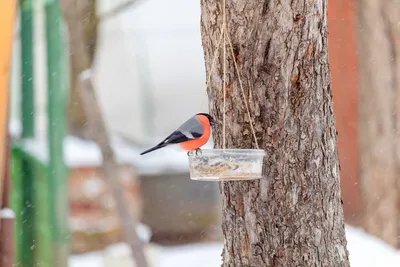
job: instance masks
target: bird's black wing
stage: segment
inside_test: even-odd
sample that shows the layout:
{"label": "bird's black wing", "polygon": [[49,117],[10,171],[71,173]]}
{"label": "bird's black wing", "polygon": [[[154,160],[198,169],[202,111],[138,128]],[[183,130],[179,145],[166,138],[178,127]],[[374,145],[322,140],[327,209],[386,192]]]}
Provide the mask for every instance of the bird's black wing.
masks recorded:
{"label": "bird's black wing", "polygon": [[158,145],[176,144],[195,139],[201,137],[201,134],[197,133],[191,133],[192,136],[190,137],[179,131],[175,131],[167,137],[165,140]]}
{"label": "bird's black wing", "polygon": [[201,123],[197,118],[198,117],[194,116],[183,124],[175,131],[172,133],[160,143],[154,147],[143,152],[140,154],[142,155],[161,148],[172,144],[176,144],[191,140],[193,140],[199,138],[203,135],[204,129],[203,125]]}
{"label": "bird's black wing", "polygon": [[183,124],[175,131],[172,133],[159,144],[160,145],[164,145],[181,143],[187,141],[196,139],[201,137],[205,128],[203,126],[196,116],[194,116]]}

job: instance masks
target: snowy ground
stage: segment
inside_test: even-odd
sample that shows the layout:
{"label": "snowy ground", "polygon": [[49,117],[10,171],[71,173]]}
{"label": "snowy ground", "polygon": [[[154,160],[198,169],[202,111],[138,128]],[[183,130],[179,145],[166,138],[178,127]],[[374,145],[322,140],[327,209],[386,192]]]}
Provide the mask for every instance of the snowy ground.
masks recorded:
{"label": "snowy ground", "polygon": [[[365,233],[362,230],[347,226],[346,231],[348,243],[348,247],[350,254],[351,267],[395,267],[400,266],[400,252],[393,249],[382,241]],[[184,267],[188,266],[195,267],[207,267],[220,266],[221,258],[222,244],[218,243],[213,243],[209,244],[205,244],[189,245],[169,248],[167,247],[157,247],[151,252],[154,267]],[[71,256],[69,267],[109,267],[103,265],[103,252],[96,252],[77,256]],[[117,266],[123,267],[121,264]]]}

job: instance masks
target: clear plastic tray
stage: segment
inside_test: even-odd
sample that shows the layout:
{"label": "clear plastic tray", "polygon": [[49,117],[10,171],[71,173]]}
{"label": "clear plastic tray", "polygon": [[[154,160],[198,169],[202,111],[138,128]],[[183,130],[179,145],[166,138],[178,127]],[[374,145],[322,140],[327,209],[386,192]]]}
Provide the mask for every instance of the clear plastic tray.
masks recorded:
{"label": "clear plastic tray", "polygon": [[194,151],[189,154],[189,161],[190,177],[192,180],[215,181],[249,180],[260,179],[263,175],[263,160],[265,155],[265,151],[260,149],[202,149],[197,155]]}

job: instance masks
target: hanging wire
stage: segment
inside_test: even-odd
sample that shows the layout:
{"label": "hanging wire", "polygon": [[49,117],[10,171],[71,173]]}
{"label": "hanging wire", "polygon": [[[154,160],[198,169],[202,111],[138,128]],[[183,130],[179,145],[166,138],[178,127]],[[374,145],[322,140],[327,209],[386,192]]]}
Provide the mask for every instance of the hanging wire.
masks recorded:
{"label": "hanging wire", "polygon": [[223,22],[222,27],[223,31],[223,82],[222,86],[223,100],[223,149],[227,148],[226,147],[226,33],[227,29],[226,24],[226,0],[223,0]]}
{"label": "hanging wire", "polygon": [[[249,121],[252,132],[256,146],[257,149],[259,149],[258,141],[256,135],[255,130],[253,124],[253,120],[252,120],[250,111],[245,95],[241,78],[234,53],[233,46],[230,38],[228,34],[227,37],[231,52],[234,64],[238,77],[239,84],[241,89],[243,100],[244,101],[247,112],[249,119]],[[227,29],[224,30],[227,31]]]}

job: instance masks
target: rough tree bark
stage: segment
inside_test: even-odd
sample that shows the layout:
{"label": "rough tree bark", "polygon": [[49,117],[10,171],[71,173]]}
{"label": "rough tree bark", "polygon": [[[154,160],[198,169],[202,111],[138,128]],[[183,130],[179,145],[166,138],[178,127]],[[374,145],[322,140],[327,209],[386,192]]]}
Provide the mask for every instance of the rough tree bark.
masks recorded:
{"label": "rough tree bark", "polygon": [[[223,201],[223,219],[222,226],[225,239],[223,255],[223,266],[283,266],[349,266],[340,193],[337,141],[333,108],[327,42],[327,0],[288,1],[268,0],[264,1],[226,0],[228,31],[232,41],[252,115],[255,120],[255,128],[259,144],[268,153],[265,162],[266,179],[244,182],[221,182],[221,190]],[[230,148],[254,148],[246,111],[231,57],[227,64],[227,83],[226,87],[227,105],[226,146]],[[201,22],[207,77],[210,73],[212,60],[220,34],[222,11],[222,0],[201,0],[202,11]],[[214,69],[208,89],[211,114],[222,121],[222,56]],[[222,147],[222,126],[214,130],[215,147]]]}
{"label": "rough tree bark", "polygon": [[400,26],[398,22],[400,17],[400,2],[396,0],[379,1],[375,0],[358,0],[358,8],[360,79],[359,121],[360,163],[360,183],[364,206],[364,226],[367,231],[381,238],[393,246],[400,247],[400,212],[400,185],[399,178],[400,168],[399,145],[400,135],[400,107],[399,103],[400,91]]}

